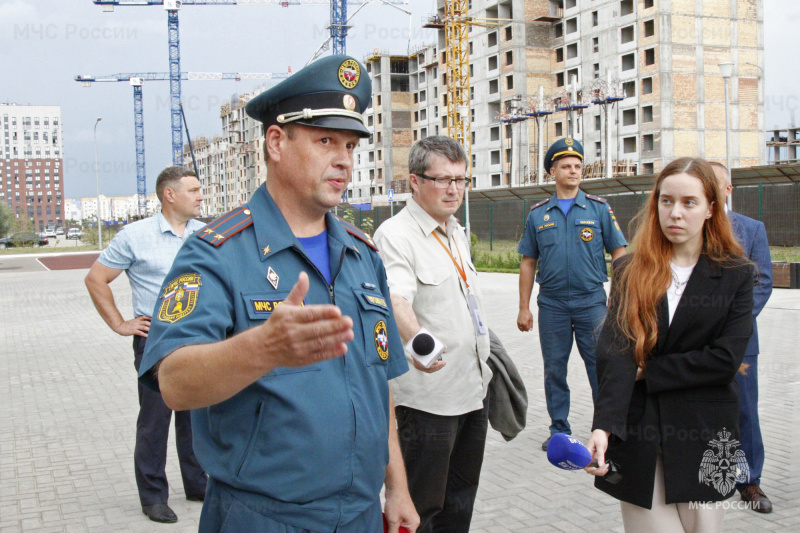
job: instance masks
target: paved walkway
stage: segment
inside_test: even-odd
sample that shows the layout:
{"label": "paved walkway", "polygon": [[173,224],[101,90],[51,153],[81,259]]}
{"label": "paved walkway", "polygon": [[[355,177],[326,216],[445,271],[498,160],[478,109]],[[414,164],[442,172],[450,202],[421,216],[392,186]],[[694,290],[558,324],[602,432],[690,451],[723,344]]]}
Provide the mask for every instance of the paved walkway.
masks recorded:
{"label": "paved walkway", "polygon": [[[140,511],[133,471],[133,454],[137,398],[130,338],[121,338],[109,330],[95,312],[82,281],[87,270],[43,271],[0,256],[0,532],[97,532],[196,531],[201,505],[184,500],[175,450],[171,445],[168,470],[172,493],[170,504],[181,519],[174,525],[160,525],[148,521]],[[592,478],[582,472],[564,472],[550,466],[540,448],[548,429],[542,384],[542,369],[536,333],[523,334],[516,330],[517,275],[482,274],[480,279],[487,298],[488,320],[516,361],[528,388],[530,403],[527,430],[508,444],[496,432],[490,434],[472,531],[478,533],[557,531],[622,531],[618,503],[592,487]],[[776,508],[770,516],[734,509],[727,514],[725,532],[800,531],[800,482],[795,474],[796,454],[792,448],[800,439],[800,372],[796,354],[800,341],[800,291],[776,290],[759,322],[762,339],[762,353],[759,371],[761,386],[761,413],[767,453],[763,486]],[[587,441],[591,417],[590,391],[578,352],[571,357],[569,381],[573,391],[571,421],[576,436]],[[129,316],[131,305],[127,279],[123,276],[113,283],[118,306]]]}

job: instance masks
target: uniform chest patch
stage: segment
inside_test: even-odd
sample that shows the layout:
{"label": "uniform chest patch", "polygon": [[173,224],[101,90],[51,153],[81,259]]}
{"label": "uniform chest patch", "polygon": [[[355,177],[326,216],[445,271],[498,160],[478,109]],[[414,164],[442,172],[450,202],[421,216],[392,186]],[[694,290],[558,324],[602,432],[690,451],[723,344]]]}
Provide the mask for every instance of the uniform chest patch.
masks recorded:
{"label": "uniform chest patch", "polygon": [[285,300],[281,299],[251,299],[250,301],[252,309],[255,314],[270,314]]}
{"label": "uniform chest patch", "polygon": [[540,231],[548,229],[555,228],[556,226],[556,222],[550,222],[538,226],[536,231]]}
{"label": "uniform chest patch", "polygon": [[590,228],[583,228],[580,233],[580,237],[584,242],[588,242],[592,240],[594,236],[594,231]]}
{"label": "uniform chest patch", "polygon": [[163,322],[174,323],[189,315],[195,309],[200,286],[201,286],[200,275],[195,273],[182,275],[168,283],[164,289],[161,306],[159,307],[158,319]]}
{"label": "uniform chest patch", "polygon": [[388,358],[388,336],[386,324],[383,320],[379,320],[374,327],[374,339],[377,352],[381,360],[386,361]]}

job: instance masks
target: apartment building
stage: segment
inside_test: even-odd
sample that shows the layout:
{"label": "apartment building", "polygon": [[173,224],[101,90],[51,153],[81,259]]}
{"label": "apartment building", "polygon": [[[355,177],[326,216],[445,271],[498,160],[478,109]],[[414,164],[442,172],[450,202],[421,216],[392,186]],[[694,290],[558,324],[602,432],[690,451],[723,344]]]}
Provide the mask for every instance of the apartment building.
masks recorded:
{"label": "apartment building", "polygon": [[64,220],[62,127],[60,106],[40,106],[9,104],[0,104],[0,118],[3,135],[0,145],[0,201],[6,202],[14,213],[17,221],[35,231],[42,231],[48,222],[63,226]]}
{"label": "apartment building", "polygon": [[[724,81],[718,64],[732,61],[734,67],[729,89],[732,166],[737,167],[757,165],[765,161],[763,122],[764,90],[763,0],[557,0],[470,0],[468,13],[475,23],[469,27],[470,131],[469,139],[475,188],[508,187],[537,182],[538,124],[542,126],[542,152],[556,139],[570,134],[584,144],[587,166],[597,171],[591,177],[605,176],[604,161],[610,155],[613,171],[642,175],[657,172],[668,162],[680,156],[699,156],[722,161],[726,158]],[[401,165],[409,143],[433,134],[449,134],[447,111],[447,45],[443,28],[444,6],[442,0],[428,27],[439,29],[438,43],[403,54],[377,50],[363,59],[373,79],[373,103],[366,115],[375,135],[359,145],[351,194],[354,200],[403,188],[398,184],[407,178],[407,168]],[[537,122],[529,114],[536,109],[553,112]],[[541,106],[538,100],[539,87],[545,95]],[[410,129],[404,119],[411,115]]]}
{"label": "apartment building", "polygon": [[[138,195],[115,197],[107,197],[100,194],[100,219],[104,221],[126,221],[135,219],[139,216],[138,207]],[[98,197],[81,197],[79,205],[79,211],[75,219],[75,211],[78,207],[78,200],[67,199],[70,210],[71,218],[77,220],[96,220],[98,212]],[[159,210],[160,204],[155,193],[146,196],[146,216],[151,216]]]}

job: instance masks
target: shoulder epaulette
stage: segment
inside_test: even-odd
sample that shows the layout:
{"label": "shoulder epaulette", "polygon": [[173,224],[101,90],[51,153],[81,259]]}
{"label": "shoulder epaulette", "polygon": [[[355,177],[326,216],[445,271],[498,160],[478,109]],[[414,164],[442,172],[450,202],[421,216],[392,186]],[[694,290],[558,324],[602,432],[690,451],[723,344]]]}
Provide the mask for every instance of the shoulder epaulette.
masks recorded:
{"label": "shoulder epaulette", "polygon": [[379,252],[373,241],[372,238],[356,226],[346,220],[342,218],[337,215],[333,215],[343,226],[346,231],[353,236],[366,244],[376,252]]}
{"label": "shoulder epaulette", "polygon": [[549,202],[550,200],[550,198],[543,200],[538,203],[534,205],[530,208],[531,211]]}
{"label": "shoulder epaulette", "polygon": [[196,232],[197,237],[207,243],[217,247],[234,235],[253,224],[251,213],[246,204],[227,213]]}
{"label": "shoulder epaulette", "polygon": [[586,198],[588,198],[597,202],[602,203],[607,203],[607,199],[594,195],[590,194],[586,194]]}

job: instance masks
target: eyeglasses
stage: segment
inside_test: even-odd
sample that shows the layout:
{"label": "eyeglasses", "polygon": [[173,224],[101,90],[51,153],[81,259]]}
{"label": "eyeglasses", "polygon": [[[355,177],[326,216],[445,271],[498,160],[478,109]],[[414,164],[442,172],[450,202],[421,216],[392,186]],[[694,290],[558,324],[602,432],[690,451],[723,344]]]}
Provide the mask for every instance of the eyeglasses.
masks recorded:
{"label": "eyeglasses", "polygon": [[415,174],[424,179],[433,181],[436,188],[443,189],[448,189],[451,183],[455,183],[457,189],[462,190],[472,182],[471,178],[460,178],[438,177],[432,177],[422,174]]}

